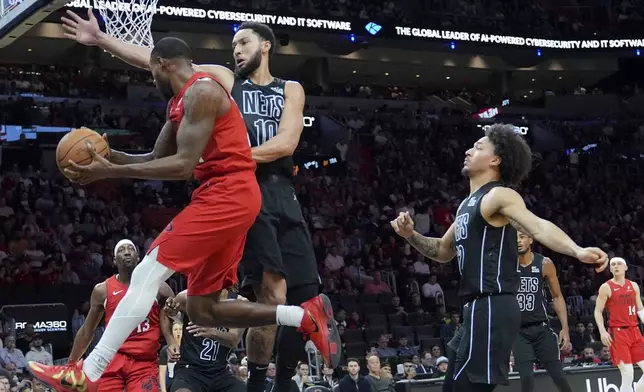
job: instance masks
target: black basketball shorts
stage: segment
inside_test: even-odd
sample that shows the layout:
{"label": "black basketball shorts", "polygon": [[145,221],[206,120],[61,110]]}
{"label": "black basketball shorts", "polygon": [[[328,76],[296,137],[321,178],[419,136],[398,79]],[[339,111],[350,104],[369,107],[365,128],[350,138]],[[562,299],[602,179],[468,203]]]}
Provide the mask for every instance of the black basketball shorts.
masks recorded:
{"label": "black basketball shorts", "polygon": [[508,385],[508,378],[509,364],[512,345],[519,330],[521,321],[521,315],[515,295],[500,295],[482,296],[464,305],[463,312],[463,334],[457,352],[455,371],[455,379],[457,380],[461,377],[467,377],[471,383],[477,384]]}
{"label": "black basketball shorts", "polygon": [[513,354],[517,365],[528,362],[532,364],[536,358],[542,365],[560,361],[560,354],[557,334],[553,331],[547,323],[542,323],[521,328],[513,346]]}
{"label": "black basketball shorts", "polygon": [[288,287],[294,287],[318,283],[319,279],[317,269],[317,264],[311,238],[293,187],[290,181],[283,177],[274,175],[260,181],[260,187],[262,198],[262,204],[260,213],[255,222],[248,232],[243,256],[240,265],[240,278],[242,287],[259,285],[262,280],[263,272],[268,271],[285,277]]}

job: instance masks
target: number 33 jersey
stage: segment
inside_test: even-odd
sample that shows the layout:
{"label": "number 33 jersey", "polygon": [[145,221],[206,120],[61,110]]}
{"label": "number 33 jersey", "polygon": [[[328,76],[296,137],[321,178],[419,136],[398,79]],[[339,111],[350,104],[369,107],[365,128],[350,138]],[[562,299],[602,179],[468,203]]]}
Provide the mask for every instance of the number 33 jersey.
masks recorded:
{"label": "number 33 jersey", "polygon": [[[152,360],[157,359],[160,348],[159,340],[160,336],[160,325],[159,321],[160,307],[156,300],[147,316],[129,336],[122,346],[119,348],[118,352],[135,358],[138,360]],[[105,303],[105,324],[107,325],[110,321],[118,304],[126,294],[128,286],[118,281],[115,275],[106,280],[107,297]]]}
{"label": "number 33 jersey", "polygon": [[[233,348],[229,348],[222,345],[216,340],[209,338],[198,337],[191,334],[187,329],[190,321],[186,313],[183,316],[183,332],[180,347],[180,359],[177,367],[197,370],[207,374],[214,375],[222,374],[227,372],[228,358]],[[216,330],[227,332],[227,328],[220,327]]]}
{"label": "number 33 jersey", "polygon": [[638,326],[638,319],[636,305],[636,293],[630,280],[626,280],[623,286],[619,285],[608,279],[607,283],[611,291],[611,295],[606,303],[606,310],[608,314],[608,325],[613,328],[620,327],[625,327]]}
{"label": "number 33 jersey", "polygon": [[533,324],[548,321],[545,304],[543,269],[543,264],[544,256],[537,253],[533,253],[534,257],[532,263],[526,266],[519,265],[520,277],[520,282],[517,296],[517,300],[522,316],[522,325]]}

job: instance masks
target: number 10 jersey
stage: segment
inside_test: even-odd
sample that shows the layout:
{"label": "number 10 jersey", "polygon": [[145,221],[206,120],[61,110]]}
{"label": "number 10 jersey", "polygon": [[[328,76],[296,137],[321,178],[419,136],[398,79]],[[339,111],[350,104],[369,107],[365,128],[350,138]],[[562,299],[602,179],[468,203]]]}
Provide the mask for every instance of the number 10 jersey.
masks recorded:
{"label": "number 10 jersey", "polygon": [[520,279],[519,289],[517,295],[517,300],[522,316],[522,326],[535,324],[548,321],[545,303],[546,303],[544,288],[543,267],[544,256],[537,253],[533,253],[534,257],[532,263],[526,266],[519,265]]}

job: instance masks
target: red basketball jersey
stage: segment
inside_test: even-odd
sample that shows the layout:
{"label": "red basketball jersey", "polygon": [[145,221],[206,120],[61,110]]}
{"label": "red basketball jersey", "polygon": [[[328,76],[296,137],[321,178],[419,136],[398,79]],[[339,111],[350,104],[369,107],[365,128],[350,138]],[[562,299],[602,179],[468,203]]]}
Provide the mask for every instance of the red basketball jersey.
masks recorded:
{"label": "red basketball jersey", "polygon": [[[160,348],[159,340],[160,336],[160,319],[159,321],[160,309],[159,305],[156,300],[153,305],[145,320],[139,324],[135,330],[130,335],[118,351],[123,354],[131,356],[137,359],[148,360],[157,358]],[[106,325],[109,323],[118,304],[127,292],[128,286],[118,281],[114,275],[106,280],[107,297],[105,304],[105,321]]]}
{"label": "red basketball jersey", "polygon": [[[228,92],[226,92],[231,103],[230,107],[227,113],[217,119],[214,125],[211,136],[194,171],[194,178],[201,182],[210,178],[238,172],[248,172],[255,173],[256,165],[252,158],[246,125],[240,112],[235,102]],[[177,95],[170,100],[169,111],[169,119],[174,124],[175,133],[180,131],[179,126],[184,114],[184,95],[188,88],[198,80],[210,80],[214,83],[219,83],[216,79],[204,72],[196,72],[188,81]]]}
{"label": "red basketball jersey", "polygon": [[638,320],[636,304],[636,293],[630,280],[626,280],[623,286],[619,285],[610,280],[607,283],[611,291],[611,295],[606,303],[606,310],[608,314],[608,323],[609,327],[623,327],[638,326]]}

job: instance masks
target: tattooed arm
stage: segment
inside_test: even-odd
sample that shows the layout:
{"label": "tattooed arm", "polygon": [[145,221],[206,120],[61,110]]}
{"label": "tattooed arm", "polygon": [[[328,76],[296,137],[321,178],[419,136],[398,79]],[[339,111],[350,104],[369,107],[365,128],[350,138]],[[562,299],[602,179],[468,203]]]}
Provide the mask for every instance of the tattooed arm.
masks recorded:
{"label": "tattooed arm", "polygon": [[406,212],[400,214],[395,220],[391,221],[391,225],[397,233],[404,238],[417,250],[426,257],[442,263],[451,261],[456,254],[455,241],[455,229],[453,223],[442,238],[436,238],[426,237],[414,231],[414,223],[409,214]]}

